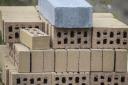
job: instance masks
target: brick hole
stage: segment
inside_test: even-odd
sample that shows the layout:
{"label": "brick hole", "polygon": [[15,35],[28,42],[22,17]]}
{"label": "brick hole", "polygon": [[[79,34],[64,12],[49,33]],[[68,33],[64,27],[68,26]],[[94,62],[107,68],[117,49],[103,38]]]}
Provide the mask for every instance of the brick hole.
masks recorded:
{"label": "brick hole", "polygon": [[66,32],[64,32],[64,35],[68,35],[68,33]]}
{"label": "brick hole", "polygon": [[94,77],[94,81],[97,82],[98,81],[98,77]]}
{"label": "brick hole", "polygon": [[80,33],[82,32],[77,32],[78,35],[82,34]]}
{"label": "brick hole", "polygon": [[125,77],[121,77],[121,82],[125,82]]}
{"label": "brick hole", "polygon": [[102,42],[98,41],[97,40],[97,44],[100,44]]}
{"label": "brick hole", "polygon": [[68,39],[66,37],[64,40],[64,44],[67,44],[68,43]]}
{"label": "brick hole", "polygon": [[20,78],[17,78],[16,80],[17,84],[20,84],[21,82]]}
{"label": "brick hole", "polygon": [[82,80],[86,80],[86,76],[84,76],[83,75]]}
{"label": "brick hole", "polygon": [[127,38],[127,32],[123,32],[123,38]]}
{"label": "brick hole", "polygon": [[84,37],[87,37],[87,32],[84,32]]}
{"label": "brick hole", "polygon": [[9,32],[12,32],[13,31],[12,26],[9,26],[8,29]]}
{"label": "brick hole", "polygon": [[110,44],[113,44],[115,42],[111,41],[110,40]]}
{"label": "brick hole", "polygon": [[79,77],[76,77],[75,80],[76,83],[79,83]]}
{"label": "brick hole", "polygon": [[58,81],[59,79],[59,77],[56,77],[55,80]]}
{"label": "brick hole", "polygon": [[74,41],[69,42],[72,44],[74,44]]}
{"label": "brick hole", "polygon": [[17,27],[15,27],[16,30],[20,30],[19,29],[18,25]]}
{"label": "brick hole", "polygon": [[104,82],[100,82],[102,83],[99,85],[105,85]]}
{"label": "brick hole", "polygon": [[34,78],[30,79],[30,84],[34,84],[34,79],[32,79]]}
{"label": "brick hole", "polygon": [[60,85],[58,83],[54,85]]}
{"label": "brick hole", "polygon": [[101,79],[104,79],[104,76],[101,76]]}
{"label": "brick hole", "polygon": [[103,42],[103,44],[107,44],[107,39],[104,39]]}
{"label": "brick hole", "polygon": [[62,37],[61,36],[61,32],[58,32],[57,35],[58,38]]}
{"label": "brick hole", "polygon": [[113,78],[116,80],[118,80],[118,77]]}
{"label": "brick hole", "polygon": [[24,28],[25,28],[25,26],[21,27]]}
{"label": "brick hole", "polygon": [[72,32],[71,30],[70,37],[74,37],[75,35],[73,30]]}
{"label": "brick hole", "polygon": [[67,84],[70,85],[74,85],[71,83]]}
{"label": "brick hole", "polygon": [[27,85],[25,82],[23,85]]}
{"label": "brick hole", "polygon": [[120,44],[120,39],[116,39],[116,43],[119,44]]}
{"label": "brick hole", "polygon": [[66,78],[64,77],[62,77],[62,83],[66,83]]}
{"label": "brick hole", "polygon": [[103,32],[103,35],[107,35],[107,32]]}
{"label": "brick hole", "polygon": [[97,37],[101,37],[101,33],[99,32],[97,32]]}
{"label": "brick hole", "polygon": [[45,78],[43,82],[45,83],[43,84],[47,84],[48,80],[48,79]]}
{"label": "brick hole", "polygon": [[19,38],[19,33],[17,31],[15,34],[15,38]]}
{"label": "brick hole", "polygon": [[27,78],[24,78],[23,81],[27,81]]}
{"label": "brick hole", "polygon": [[34,27],[39,29],[39,26],[36,26]]}
{"label": "brick hole", "polygon": [[73,78],[71,77],[69,77],[70,82]]}
{"label": "brick hole", "polygon": [[109,76],[108,78],[108,82],[111,82],[111,78]]}
{"label": "brick hole", "polygon": [[84,44],[87,44],[89,42],[85,41],[84,40]]}
{"label": "brick hole", "polygon": [[123,45],[126,45],[127,43],[128,42],[123,42]]}
{"label": "brick hole", "polygon": [[41,78],[37,78],[37,81],[41,81]]}
{"label": "brick hole", "polygon": [[118,85],[118,83],[114,83],[114,85]]}
{"label": "brick hole", "polygon": [[27,27],[30,28],[32,28],[32,26]]}
{"label": "brick hole", "polygon": [[14,37],[10,36],[7,38],[11,39]]}
{"label": "brick hole", "polygon": [[61,41],[58,41],[58,44],[61,44]]}
{"label": "brick hole", "polygon": [[117,35],[120,35],[121,33],[122,32],[117,32]]}
{"label": "brick hole", "polygon": [[78,38],[77,41],[78,44],[82,43],[81,42],[81,38]]}
{"label": "brick hole", "polygon": [[82,83],[81,85],[86,85],[86,83]]}
{"label": "brick hole", "polygon": [[114,32],[110,32],[110,38],[113,38],[114,36]]}

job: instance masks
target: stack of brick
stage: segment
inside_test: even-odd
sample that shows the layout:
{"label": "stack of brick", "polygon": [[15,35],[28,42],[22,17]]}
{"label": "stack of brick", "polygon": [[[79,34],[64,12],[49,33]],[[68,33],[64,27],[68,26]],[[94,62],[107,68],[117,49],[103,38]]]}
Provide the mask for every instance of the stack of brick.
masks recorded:
{"label": "stack of brick", "polygon": [[[2,31],[4,36],[3,39],[8,45],[9,53],[9,57],[4,57],[4,63],[3,67],[2,80],[5,85],[128,85],[127,62],[127,49],[126,51],[128,41],[127,38],[127,30],[128,26],[120,21],[114,18],[114,16],[110,13],[94,13],[92,16],[92,9],[91,5],[84,0],[39,0],[39,10],[40,17],[34,7],[26,7],[24,10],[24,7],[11,7],[9,10],[8,7],[1,7],[0,9],[2,13],[2,17],[3,27]],[[11,38],[15,35],[18,36],[18,40],[14,39],[9,39],[11,33]],[[26,16],[21,17],[21,11],[22,9]]]}

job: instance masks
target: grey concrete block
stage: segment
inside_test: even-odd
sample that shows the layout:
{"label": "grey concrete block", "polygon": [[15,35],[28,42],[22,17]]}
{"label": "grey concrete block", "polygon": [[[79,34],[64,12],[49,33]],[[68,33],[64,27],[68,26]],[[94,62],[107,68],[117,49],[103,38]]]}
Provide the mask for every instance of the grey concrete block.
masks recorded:
{"label": "grey concrete block", "polygon": [[91,71],[102,71],[102,49],[91,49]]}
{"label": "grey concrete block", "polygon": [[86,1],[82,0],[78,1],[74,0],[71,1],[67,0],[64,1],[60,0],[48,0],[50,1],[44,0],[40,0],[38,3],[40,13],[53,25],[56,27],[67,28],[83,28],[92,27],[92,6]]}
{"label": "grey concrete block", "polygon": [[114,63],[115,55],[115,51],[112,49],[103,49],[103,71],[112,71],[110,72],[114,71]]}
{"label": "grey concrete block", "polygon": [[125,49],[115,49],[116,54],[115,67],[115,71],[118,72],[127,72],[127,50]]}

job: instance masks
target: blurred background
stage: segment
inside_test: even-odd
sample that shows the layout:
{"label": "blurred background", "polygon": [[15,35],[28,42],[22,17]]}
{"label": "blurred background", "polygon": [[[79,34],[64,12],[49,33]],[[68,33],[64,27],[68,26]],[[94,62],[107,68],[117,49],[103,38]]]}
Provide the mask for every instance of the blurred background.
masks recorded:
{"label": "blurred background", "polygon": [[[111,12],[115,15],[114,16],[127,24],[128,24],[128,0],[86,0],[89,2],[94,6],[94,12]],[[37,1],[39,0],[0,0],[0,5],[5,5],[10,6],[15,5],[19,6],[24,5],[24,6],[29,5],[37,5]]]}

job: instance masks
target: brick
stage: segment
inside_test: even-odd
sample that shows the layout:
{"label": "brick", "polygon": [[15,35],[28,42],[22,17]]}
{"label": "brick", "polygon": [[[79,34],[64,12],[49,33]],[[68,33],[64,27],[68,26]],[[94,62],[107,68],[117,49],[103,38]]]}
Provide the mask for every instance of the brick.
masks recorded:
{"label": "brick", "polygon": [[16,65],[18,72],[23,72],[21,73],[26,72],[30,72],[30,50],[25,46],[21,44],[20,44],[16,43],[18,44],[14,44],[14,46],[15,50],[14,48],[15,53]]}
{"label": "brick", "polygon": [[123,72],[124,73],[114,73],[113,80],[113,85],[117,84],[116,85],[118,84],[119,85],[127,85],[128,83],[127,77],[128,79],[127,73]]}
{"label": "brick", "polygon": [[52,48],[56,48],[54,49],[59,48],[73,49],[80,48],[91,48],[91,35],[92,37],[91,32],[92,29],[88,28],[77,28],[73,29],[63,28],[59,28],[52,25],[43,17],[41,17],[42,20],[44,24],[44,30],[46,34],[47,32],[49,36],[50,34],[51,40],[51,44]]}
{"label": "brick", "polygon": [[102,71],[102,49],[91,49],[91,71]]}
{"label": "brick", "polygon": [[10,84],[11,85],[23,85],[24,84],[29,85],[34,84],[32,85],[37,85],[41,84],[46,85],[52,85],[51,80],[51,73],[19,73],[15,71],[10,71],[9,74],[10,72],[9,76],[10,74],[9,78],[10,76],[10,82],[9,80]]}
{"label": "brick", "polygon": [[67,68],[67,50],[60,49],[56,49],[58,50],[55,50],[55,72],[66,72]]}
{"label": "brick", "polygon": [[115,48],[119,49],[118,48],[122,49],[124,48],[128,48],[128,38],[127,40],[128,34],[128,26],[122,22],[114,18],[95,18],[94,16],[93,21],[94,22],[93,25],[94,29],[93,29],[92,44],[92,48],[96,48],[94,49],[99,48],[97,49],[102,48],[110,49],[111,47],[111,49]]}
{"label": "brick", "polygon": [[67,71],[70,71],[77,72],[78,70],[79,56],[79,50],[75,49],[69,49],[67,50],[68,52],[68,60],[67,58],[68,62],[66,63],[68,63],[67,67]]}
{"label": "brick", "polygon": [[[112,49],[103,49],[103,71],[112,71],[110,72],[114,71],[114,63],[115,55],[115,51]],[[109,61],[109,62],[108,63],[108,61]]]}
{"label": "brick", "polygon": [[1,57],[3,61],[2,64],[2,73],[1,78],[2,76],[1,80],[2,78],[2,83],[6,84],[4,85],[9,85],[9,70],[13,70],[16,69],[14,65],[13,65],[11,61],[10,63],[10,60],[8,56],[4,57],[6,56],[3,56]]}
{"label": "brick", "polygon": [[52,49],[48,49],[50,50],[44,50],[44,69],[43,67],[44,71],[45,72],[53,72],[54,70],[54,50]]}
{"label": "brick", "polygon": [[44,63],[43,65],[44,61],[43,51],[41,50],[32,50],[31,53],[31,72],[38,73],[44,72],[43,71],[43,67]]}
{"label": "brick", "polygon": [[79,49],[80,53],[79,62],[79,69],[80,73],[82,71],[90,71],[90,68],[91,64],[90,66],[91,60],[91,56],[90,58],[91,51],[88,49]]}
{"label": "brick", "polygon": [[127,72],[127,50],[125,49],[115,49],[116,54],[115,67],[115,71],[118,72]]}
{"label": "brick", "polygon": [[113,85],[113,77],[114,73],[112,72],[91,72],[91,76],[90,81],[91,79],[91,85]]}
{"label": "brick", "polygon": [[29,47],[30,49],[35,50],[49,49],[50,47],[50,37],[48,35],[36,28],[30,28],[32,29],[25,28],[27,29],[21,29],[20,34],[20,39],[21,43],[22,43]]}
{"label": "brick", "polygon": [[[13,7],[7,6],[1,6],[0,8],[2,16],[1,17],[3,30],[2,31],[2,36],[4,40],[4,42],[19,42],[19,38],[17,37],[15,37],[15,32],[17,36],[19,32],[19,28],[30,27],[36,27],[40,29],[42,29],[42,22],[39,17],[37,10],[34,8],[36,7],[30,6],[25,7],[27,6],[17,6],[19,7],[15,6],[11,6]],[[8,30],[10,26],[12,26],[12,30],[13,31],[9,32],[9,30]],[[24,15],[22,14],[23,12],[24,14]],[[11,37],[11,39],[8,38]]]}
{"label": "brick", "polygon": [[[39,8],[39,11],[41,14],[42,15],[53,25],[57,27],[66,28],[85,28],[92,27],[92,6],[87,2],[83,0],[79,1],[74,1],[76,0],[71,1],[67,0],[66,1],[62,1],[54,0],[55,1],[49,0],[50,1],[44,0],[43,2],[43,4],[41,0],[37,3],[40,3],[38,4]],[[72,5],[70,4],[68,3],[72,3]],[[86,15],[88,16],[83,16]]]}

